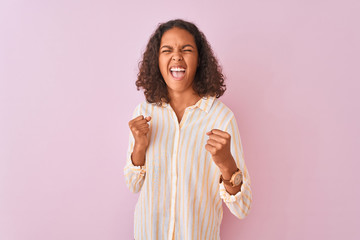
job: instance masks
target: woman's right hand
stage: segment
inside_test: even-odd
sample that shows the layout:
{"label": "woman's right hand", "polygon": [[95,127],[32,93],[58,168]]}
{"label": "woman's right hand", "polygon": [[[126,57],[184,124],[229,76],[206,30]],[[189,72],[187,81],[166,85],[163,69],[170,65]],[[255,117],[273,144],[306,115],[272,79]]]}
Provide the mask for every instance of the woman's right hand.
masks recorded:
{"label": "woman's right hand", "polygon": [[149,140],[148,139],[147,134],[149,131],[149,126],[148,122],[151,120],[151,116],[146,117],[145,119],[143,115],[141,115],[129,121],[129,126],[135,141],[134,147],[135,149],[145,151],[149,144]]}

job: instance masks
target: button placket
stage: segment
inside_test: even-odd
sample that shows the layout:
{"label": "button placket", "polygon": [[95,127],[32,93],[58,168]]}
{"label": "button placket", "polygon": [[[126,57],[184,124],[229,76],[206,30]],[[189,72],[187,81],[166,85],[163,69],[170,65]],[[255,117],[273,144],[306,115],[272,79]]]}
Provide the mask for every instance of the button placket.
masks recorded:
{"label": "button placket", "polygon": [[178,159],[177,159],[179,147],[180,137],[180,133],[181,129],[184,125],[188,114],[188,110],[193,108],[194,107],[189,107],[184,110],[184,113],[182,119],[179,123],[175,112],[169,104],[168,106],[170,111],[171,111],[175,125],[176,129],[175,136],[174,147],[172,157],[171,183],[171,202],[170,206],[171,206],[170,218],[169,235],[168,234],[169,239],[174,239],[175,231],[175,214],[176,198],[177,180],[178,176],[177,175],[177,163]]}
{"label": "button placket", "polygon": [[171,107],[172,106],[169,106],[172,113],[176,129],[174,139],[175,137],[174,146],[172,157],[171,182],[171,202],[170,206],[171,206],[170,219],[169,234],[168,232],[169,239],[173,239],[175,228],[175,216],[176,196],[177,175],[177,157],[179,144],[180,130],[179,124],[175,113]]}

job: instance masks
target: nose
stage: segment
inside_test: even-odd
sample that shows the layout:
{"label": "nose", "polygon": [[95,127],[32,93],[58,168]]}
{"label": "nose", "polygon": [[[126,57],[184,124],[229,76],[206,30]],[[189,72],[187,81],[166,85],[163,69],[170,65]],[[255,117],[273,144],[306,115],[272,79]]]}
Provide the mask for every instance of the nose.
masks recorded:
{"label": "nose", "polygon": [[176,61],[180,61],[184,59],[182,58],[181,54],[177,53],[173,53],[175,54],[172,56],[172,60]]}

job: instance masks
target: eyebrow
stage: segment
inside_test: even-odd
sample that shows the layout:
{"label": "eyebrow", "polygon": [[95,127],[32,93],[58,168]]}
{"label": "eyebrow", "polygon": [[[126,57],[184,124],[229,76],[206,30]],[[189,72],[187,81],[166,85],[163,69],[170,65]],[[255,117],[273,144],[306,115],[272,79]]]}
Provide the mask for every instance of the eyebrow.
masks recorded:
{"label": "eyebrow", "polygon": [[[191,47],[195,49],[191,44],[187,44],[183,46],[182,47],[183,50],[185,47]],[[172,49],[172,47],[168,45],[163,45],[160,49],[164,48],[168,48]]]}

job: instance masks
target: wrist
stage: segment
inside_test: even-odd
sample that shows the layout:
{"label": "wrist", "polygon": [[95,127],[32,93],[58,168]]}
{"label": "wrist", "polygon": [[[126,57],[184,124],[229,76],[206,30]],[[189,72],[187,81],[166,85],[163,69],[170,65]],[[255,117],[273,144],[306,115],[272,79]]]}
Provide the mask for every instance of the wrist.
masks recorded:
{"label": "wrist", "polygon": [[237,166],[233,158],[232,157],[230,162],[229,160],[229,163],[220,167],[220,171],[223,177],[223,179],[230,180],[230,179],[232,176],[237,170]]}
{"label": "wrist", "polygon": [[135,143],[133,150],[133,152],[140,153],[145,153],[146,152],[146,148],[148,147],[144,146],[146,147],[139,145],[138,145]]}

